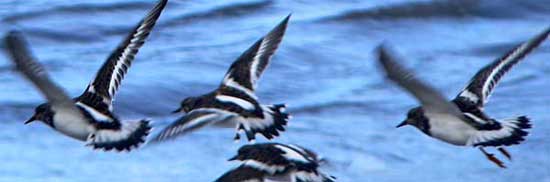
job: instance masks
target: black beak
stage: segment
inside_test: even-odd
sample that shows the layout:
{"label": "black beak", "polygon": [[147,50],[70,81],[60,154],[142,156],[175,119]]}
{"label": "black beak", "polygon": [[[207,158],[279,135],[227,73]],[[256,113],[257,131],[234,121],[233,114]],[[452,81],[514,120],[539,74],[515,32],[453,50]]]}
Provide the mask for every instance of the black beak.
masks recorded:
{"label": "black beak", "polygon": [[31,118],[24,122],[25,125],[30,123],[36,120],[36,116],[32,116]]}
{"label": "black beak", "polygon": [[229,159],[228,160],[228,161],[232,161],[240,159],[239,158],[239,156],[237,155]]}
{"label": "black beak", "polygon": [[407,120],[404,121],[400,123],[400,124],[395,127],[398,128],[399,128],[403,126],[407,125]]}
{"label": "black beak", "polygon": [[181,107],[179,108],[178,109],[171,112],[173,114],[177,113],[182,112],[182,108]]}

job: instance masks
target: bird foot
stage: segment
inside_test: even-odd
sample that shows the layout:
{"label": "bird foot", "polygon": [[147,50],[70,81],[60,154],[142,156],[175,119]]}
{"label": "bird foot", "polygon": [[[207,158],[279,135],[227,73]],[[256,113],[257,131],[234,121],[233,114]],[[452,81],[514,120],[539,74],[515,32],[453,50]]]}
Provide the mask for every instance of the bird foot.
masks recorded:
{"label": "bird foot", "polygon": [[483,152],[482,153],[487,157],[487,159],[494,163],[501,168],[506,168],[506,167],[503,162],[494,156],[494,154],[488,153],[482,148],[479,149]]}
{"label": "bird foot", "polygon": [[238,132],[234,137],[233,139],[235,143],[238,143],[240,139],[240,136]]}
{"label": "bird foot", "polygon": [[511,161],[512,159],[511,155],[510,154],[506,149],[501,147],[502,148],[498,148],[498,149],[507,159]]}

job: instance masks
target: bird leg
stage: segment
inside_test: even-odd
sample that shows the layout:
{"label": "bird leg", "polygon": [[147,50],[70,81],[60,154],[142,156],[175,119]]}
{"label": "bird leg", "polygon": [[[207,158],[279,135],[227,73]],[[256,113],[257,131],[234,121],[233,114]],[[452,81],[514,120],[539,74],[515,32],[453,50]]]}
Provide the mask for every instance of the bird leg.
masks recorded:
{"label": "bird leg", "polygon": [[494,154],[488,153],[485,151],[483,147],[479,147],[480,150],[487,158],[489,160],[496,164],[498,166],[502,168],[506,168],[503,163],[503,162],[498,159],[495,156],[494,158]]}
{"label": "bird leg", "polygon": [[510,154],[505,148],[501,147],[499,147],[498,150],[505,156],[510,160],[512,160],[512,158]]}

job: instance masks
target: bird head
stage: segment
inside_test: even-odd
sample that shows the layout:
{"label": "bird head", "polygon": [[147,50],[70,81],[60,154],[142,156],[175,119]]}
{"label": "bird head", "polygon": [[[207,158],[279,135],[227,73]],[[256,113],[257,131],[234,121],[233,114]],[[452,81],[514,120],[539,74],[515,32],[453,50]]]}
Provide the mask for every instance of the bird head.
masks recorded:
{"label": "bird head", "polygon": [[178,113],[180,112],[187,113],[193,109],[194,108],[197,101],[197,98],[193,97],[189,97],[185,99],[180,103],[180,107],[172,112],[173,113]]}
{"label": "bird head", "polygon": [[416,127],[419,129],[424,131],[424,130],[428,129],[424,124],[427,120],[428,119],[424,116],[424,112],[422,108],[421,107],[417,107],[412,109],[407,113],[407,118],[402,122],[398,125],[396,127],[398,128],[407,125],[411,125]]}
{"label": "bird head", "polygon": [[40,105],[35,108],[35,112],[33,116],[26,121],[25,122],[24,124],[28,124],[34,121],[38,120],[50,125],[52,124],[53,120],[53,112],[50,105],[46,103]]}

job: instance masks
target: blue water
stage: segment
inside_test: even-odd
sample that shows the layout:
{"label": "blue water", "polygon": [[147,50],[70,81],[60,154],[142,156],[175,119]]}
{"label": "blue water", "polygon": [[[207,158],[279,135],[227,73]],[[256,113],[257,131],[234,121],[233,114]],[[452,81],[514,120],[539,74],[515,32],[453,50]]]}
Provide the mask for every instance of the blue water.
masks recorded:
{"label": "blue water", "polygon": [[[497,88],[485,110],[493,117],[502,119],[526,114],[532,119],[534,127],[524,144],[508,148],[514,158],[503,171],[488,161],[477,149],[452,146],[430,138],[411,127],[395,129],[395,125],[404,118],[406,111],[417,104],[411,97],[382,78],[375,62],[372,50],[381,41],[390,42],[406,59],[405,64],[416,71],[422,79],[432,84],[450,98],[455,96],[477,70],[520,42],[533,36],[550,25],[550,0],[518,0],[500,1],[478,0],[454,1],[408,1],[402,0],[380,1],[275,1],[263,0],[249,1],[171,0],[148,41],[139,53],[116,98],[115,113],[123,119],[151,118],[159,128],[179,117],[168,113],[177,107],[181,98],[208,92],[218,85],[227,69],[237,56],[289,13],[293,14],[285,37],[270,66],[261,79],[257,95],[263,103],[288,103],[294,116],[284,134],[276,142],[299,144],[318,152],[330,162],[323,169],[341,181],[491,181],[550,181],[550,45],[547,41],[510,72]],[[4,56],[0,56],[0,175],[0,181],[103,181],[107,180],[134,181],[212,181],[237,164],[226,162],[243,143],[232,143],[233,129],[206,129],[168,143],[127,153],[93,151],[82,143],[61,135],[40,124],[26,126],[21,123],[31,115],[35,106],[45,100],[30,84],[15,72]],[[109,53],[155,2],[151,0],[87,0],[73,1],[51,0],[5,0],[0,3],[0,34],[12,29],[22,30],[30,41],[34,52],[56,81],[72,95],[77,96],[83,91]]]}

